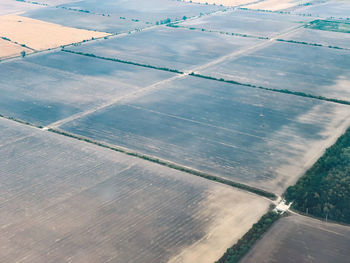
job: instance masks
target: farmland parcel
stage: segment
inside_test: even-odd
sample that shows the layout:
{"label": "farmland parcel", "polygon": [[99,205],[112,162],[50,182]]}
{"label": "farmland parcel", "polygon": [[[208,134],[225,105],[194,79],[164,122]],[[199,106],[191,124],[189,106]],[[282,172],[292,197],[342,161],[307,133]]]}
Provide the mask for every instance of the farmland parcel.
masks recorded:
{"label": "farmland parcel", "polygon": [[59,47],[60,46],[91,39],[92,38],[97,38],[106,36],[110,34],[105,33],[65,27],[55,24],[45,22],[38,20],[15,15],[6,15],[4,16],[0,16],[0,30],[2,37],[5,37],[20,44],[26,45],[28,47],[37,50],[41,50]]}
{"label": "farmland parcel", "polygon": [[248,36],[266,37],[270,37],[282,32],[288,31],[292,28],[300,27],[304,21],[305,23],[313,18],[291,15],[286,15],[275,13],[266,13],[249,10],[235,9],[235,10],[217,14],[183,22],[178,25],[214,31],[217,32],[237,33]]}
{"label": "farmland parcel", "polygon": [[276,263],[283,262],[287,263],[302,262],[308,262],[327,263],[331,262],[344,263],[348,262],[350,254],[349,250],[350,236],[350,231],[349,227],[327,223],[297,215],[293,215],[279,220],[245,257],[241,262],[244,263]]}
{"label": "farmland parcel", "polygon": [[[120,59],[160,67],[164,67],[179,70],[188,70],[196,66],[202,65],[209,62],[250,46],[261,42],[263,40],[247,38],[238,38],[225,35],[194,31],[189,31],[188,29],[163,27],[155,30],[149,30],[119,38],[108,39],[107,41],[100,41],[74,47],[67,47],[68,50],[96,55],[102,57]],[[181,39],[181,45],[173,39]]]}
{"label": "farmland parcel", "polygon": [[60,52],[54,52],[41,55],[28,57],[20,61],[10,61],[0,64],[0,76],[1,80],[0,87],[1,92],[0,101],[0,114],[20,119],[43,126],[82,112],[93,109],[149,86],[174,76],[172,73],[160,71],[123,64]]}
{"label": "farmland parcel", "polygon": [[120,145],[144,153],[225,177],[232,180],[241,182],[280,194],[289,185],[295,182],[300,175],[319,157],[326,146],[330,146],[349,124],[350,110],[348,106],[273,92],[269,92],[189,76],[162,84],[156,89],[122,101],[76,120],[63,124],[61,128],[70,132],[113,144]]}
{"label": "farmland parcel", "polygon": [[342,100],[350,101],[350,90],[348,89],[350,81],[350,52],[347,50],[342,50],[291,43],[279,42],[275,42],[265,47],[249,52],[242,56],[233,58],[207,68],[198,72],[201,74],[227,80],[232,80],[264,87],[282,90],[287,90]]}
{"label": "farmland parcel", "polygon": [[[0,39],[0,60],[12,57],[20,56],[21,54],[27,54],[32,53],[32,50],[29,49],[18,44],[11,42],[10,40]],[[21,53],[23,52],[25,52],[25,53]]]}
{"label": "farmland parcel", "polygon": [[3,132],[0,136],[0,158],[7,161],[0,164],[1,189],[0,200],[1,204],[0,215],[0,252],[3,262],[62,262],[70,260],[74,262],[166,262],[170,260],[190,263],[197,259],[203,262],[211,263],[220,257],[227,247],[235,243],[268,208],[269,202],[261,198],[187,174],[72,139],[30,127],[0,118],[0,127]]}

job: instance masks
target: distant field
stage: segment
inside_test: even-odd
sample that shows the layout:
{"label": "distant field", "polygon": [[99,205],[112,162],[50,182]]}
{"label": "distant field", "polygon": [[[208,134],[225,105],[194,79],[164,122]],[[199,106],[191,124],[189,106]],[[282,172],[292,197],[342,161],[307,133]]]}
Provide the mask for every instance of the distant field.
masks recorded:
{"label": "distant field", "polygon": [[265,37],[270,37],[287,30],[301,25],[301,22],[306,22],[311,20],[311,18],[298,16],[278,14],[276,13],[269,13],[247,10],[236,9],[235,11],[220,13],[210,16],[205,16],[199,19],[186,21],[180,24],[182,26],[200,28],[222,32],[234,33]]}
{"label": "distant field", "polygon": [[324,18],[350,18],[350,6],[348,1],[346,0],[333,0],[329,1],[321,1],[312,5],[309,5],[301,6],[292,12],[292,13],[301,14],[309,14],[313,16],[318,16]]}
{"label": "distant field", "polygon": [[79,10],[87,10],[91,12],[103,14],[108,14],[112,17],[119,18],[120,16],[129,19],[137,19],[146,22],[154,23],[163,21],[167,19],[176,20],[181,20],[184,16],[189,17],[205,14],[224,9],[224,7],[209,5],[201,5],[193,3],[187,3],[182,1],[162,0],[127,0],[129,1],[121,0],[106,0],[102,1],[98,0],[82,0],[84,1],[74,2],[70,4],[61,5],[67,8],[71,8]]}
{"label": "distant field", "polygon": [[4,62],[0,64],[0,114],[22,119],[40,125],[46,125],[69,116],[104,104],[163,80],[173,77],[174,74],[166,72],[113,62],[60,52],[54,52],[24,58],[24,60]]}
{"label": "distant field", "polygon": [[23,51],[27,54],[32,53],[32,50],[29,49],[21,46],[10,41],[2,39],[0,39],[0,60],[3,59],[18,56],[20,56]]}
{"label": "distant field", "polygon": [[0,203],[0,248],[1,260],[5,262],[85,262],[175,262],[192,263],[196,260],[205,263],[211,263],[220,257],[226,249],[238,240],[267,210],[269,202],[262,198],[202,179],[122,154],[65,137],[36,129],[0,118],[0,158],[7,161],[0,163]]}
{"label": "distant field", "polygon": [[191,31],[187,29],[175,28],[168,28],[159,28],[125,36],[120,38],[115,38],[82,45],[75,47],[69,47],[66,49],[87,53],[91,53],[102,57],[122,59],[155,66],[181,70],[194,68],[192,67],[201,65],[231,53],[258,43],[262,40],[247,38],[239,38],[231,36],[195,31]]}
{"label": "distant field", "polygon": [[49,22],[59,24],[64,26],[77,28],[89,30],[96,30],[104,32],[114,33],[118,33],[127,32],[131,30],[140,29],[150,26],[144,22],[140,21],[134,21],[129,18],[127,19],[116,15],[114,16],[108,16],[98,15],[90,13],[82,12],[71,10],[64,9],[59,7],[50,7],[40,10],[35,10],[30,12],[26,12],[23,16],[38,19]]}
{"label": "distant field", "polygon": [[320,30],[316,30],[308,28],[304,28],[304,29],[298,31],[288,35],[288,36],[283,37],[283,39],[287,40],[303,42],[309,43],[320,44],[326,47],[333,47],[350,49],[350,34],[346,33],[342,33],[329,31]]}
{"label": "distant field", "polygon": [[233,6],[244,5],[255,1],[253,0],[192,0],[184,0],[185,2],[189,2],[205,4],[211,4],[227,6]]}
{"label": "distant field", "polygon": [[228,59],[221,63],[212,66],[199,72],[204,75],[208,75],[227,80],[234,80],[245,83],[248,83],[269,88],[282,89],[286,89],[331,98],[350,101],[350,92],[349,88],[350,82],[350,52],[347,50],[341,50],[290,43],[277,42],[263,48],[234,59]]}
{"label": "distant field", "polygon": [[43,6],[26,3],[13,0],[1,0],[0,3],[0,16],[10,14],[16,14],[21,13],[32,10],[43,8]]}
{"label": "distant field", "polygon": [[350,238],[350,227],[327,223],[301,216],[293,215],[288,217],[280,219],[269,231],[240,262],[243,263],[278,263],[282,262],[287,263],[306,262],[328,263],[330,262],[345,263],[349,262],[350,252],[349,248]]}
{"label": "distant field", "polygon": [[[55,6],[69,3],[78,2],[82,0],[40,0],[40,2],[35,2],[38,3],[47,4],[49,6]],[[34,2],[36,1],[32,1],[31,0],[29,1]]]}
{"label": "distant field", "polygon": [[294,7],[300,4],[301,3],[306,2],[308,2],[304,0],[299,1],[295,0],[267,0],[256,3],[252,3],[254,4],[244,6],[245,8],[254,9],[259,9],[273,11],[284,10],[289,8]]}
{"label": "distant field", "polygon": [[119,103],[66,124],[61,127],[67,131],[110,143],[124,146],[137,151],[172,161],[257,187],[274,192],[281,193],[289,185],[293,184],[304,172],[321,154],[325,147],[333,143],[349,124],[350,107],[336,104],[273,92],[269,92],[208,80],[190,77],[168,82],[155,90],[133,98],[123,100]]}
{"label": "distant field", "polygon": [[38,20],[15,15],[6,15],[4,16],[0,16],[0,31],[2,36],[5,37],[36,50],[43,50],[57,47],[86,40],[90,40],[92,38],[97,38],[110,35],[103,32],[98,32],[78,29],[65,27],[59,25]]}
{"label": "distant field", "polygon": [[335,21],[319,20],[315,20],[308,24],[307,27],[308,28],[321,30],[338,32],[343,33],[350,33],[350,22],[346,23],[346,22]]}

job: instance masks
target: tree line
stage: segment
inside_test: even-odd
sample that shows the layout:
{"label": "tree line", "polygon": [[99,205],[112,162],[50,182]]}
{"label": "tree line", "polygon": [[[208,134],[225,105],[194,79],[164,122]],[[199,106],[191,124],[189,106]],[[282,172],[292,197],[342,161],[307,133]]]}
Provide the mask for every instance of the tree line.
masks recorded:
{"label": "tree line", "polygon": [[286,201],[293,202],[292,208],[307,214],[324,219],[346,223],[350,224],[350,129],[348,129],[344,135],[340,137],[334,145],[327,149],[323,156],[306,173],[295,185],[288,188],[285,194]]}

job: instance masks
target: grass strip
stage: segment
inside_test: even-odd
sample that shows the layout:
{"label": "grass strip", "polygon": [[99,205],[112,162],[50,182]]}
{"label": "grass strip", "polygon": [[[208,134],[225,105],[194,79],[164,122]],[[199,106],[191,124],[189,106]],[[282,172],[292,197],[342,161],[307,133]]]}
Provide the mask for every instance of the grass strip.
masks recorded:
{"label": "grass strip", "polygon": [[222,78],[218,78],[199,74],[193,72],[188,75],[192,76],[207,79],[212,80],[238,85],[254,88],[270,91],[288,94],[304,97],[321,100],[331,102],[348,105],[350,105],[350,101],[341,100],[333,98],[326,98],[328,97],[314,95],[302,92],[295,91],[291,91],[287,89],[280,89],[268,88],[251,84],[238,82],[233,80],[226,80]]}
{"label": "grass strip", "polygon": [[146,64],[139,63],[115,58],[110,58],[106,57],[98,56],[94,54],[89,53],[85,53],[76,51],[69,50],[62,48],[64,49],[60,49],[64,52],[71,53],[79,55],[101,59],[111,61],[127,64],[132,65],[148,68],[160,70],[175,73],[180,74],[184,74],[184,72],[174,69],[172,69],[164,67],[159,67]]}
{"label": "grass strip", "polygon": [[167,24],[168,27],[178,28],[182,28],[184,29],[200,31],[205,32],[222,34],[226,35],[242,37],[259,39],[268,40],[269,38],[267,37],[250,35],[246,34],[235,33],[231,32],[219,31],[215,30],[211,30],[203,28],[189,27],[179,25],[174,23]]}
{"label": "grass strip", "polygon": [[2,118],[17,122],[23,124],[37,128],[42,129],[43,127],[44,126],[37,125],[23,120],[16,118],[7,116],[0,114],[0,118]]}
{"label": "grass strip", "polygon": [[292,43],[296,44],[300,44],[312,46],[323,47],[337,49],[343,50],[346,48],[339,47],[337,46],[333,46],[329,45],[329,46],[321,44],[315,43],[311,43],[300,41],[290,40],[280,39],[276,39],[276,41]]}

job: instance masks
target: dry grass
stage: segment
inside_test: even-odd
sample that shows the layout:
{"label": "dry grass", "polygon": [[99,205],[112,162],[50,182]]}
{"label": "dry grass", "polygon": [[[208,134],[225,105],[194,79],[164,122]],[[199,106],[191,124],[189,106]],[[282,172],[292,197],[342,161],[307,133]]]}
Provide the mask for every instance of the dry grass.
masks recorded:
{"label": "dry grass", "polygon": [[6,40],[0,39],[0,59],[3,59],[13,57],[20,56],[22,51],[25,51],[26,53],[27,54],[32,52],[31,50],[16,44]]}
{"label": "dry grass", "polygon": [[108,36],[108,33],[85,30],[67,27],[34,19],[24,17],[16,15],[6,15],[4,16],[0,16],[0,28],[1,36],[8,38],[18,43],[23,44],[35,50],[44,50],[58,47],[64,45],[79,42],[93,38],[98,38]]}

